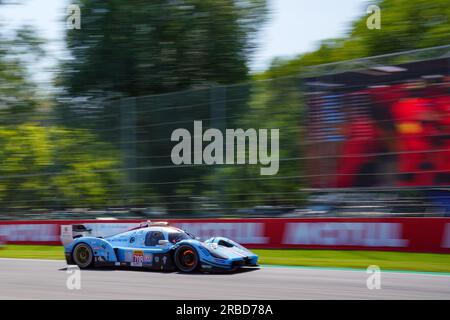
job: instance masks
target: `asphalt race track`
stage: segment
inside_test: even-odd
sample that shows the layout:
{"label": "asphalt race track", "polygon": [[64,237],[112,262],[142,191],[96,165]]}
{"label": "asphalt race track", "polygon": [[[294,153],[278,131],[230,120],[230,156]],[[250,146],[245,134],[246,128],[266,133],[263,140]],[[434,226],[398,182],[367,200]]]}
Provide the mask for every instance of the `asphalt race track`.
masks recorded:
{"label": "asphalt race track", "polygon": [[450,299],[450,275],[440,274],[389,272],[381,272],[381,289],[368,290],[366,283],[368,275],[365,271],[319,269],[315,268],[263,267],[259,269],[231,274],[199,274],[163,273],[151,271],[110,269],[88,270],[81,271],[81,290],[67,290],[66,282],[69,276],[65,261],[10,259],[0,259],[0,299],[353,299]]}

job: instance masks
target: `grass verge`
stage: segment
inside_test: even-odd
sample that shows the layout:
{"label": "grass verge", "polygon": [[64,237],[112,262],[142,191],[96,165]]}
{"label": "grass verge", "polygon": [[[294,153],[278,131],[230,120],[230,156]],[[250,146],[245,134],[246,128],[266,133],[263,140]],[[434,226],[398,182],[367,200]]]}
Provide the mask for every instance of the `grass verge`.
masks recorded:
{"label": "grass verge", "polygon": [[[259,264],[269,265],[304,266],[324,267],[347,268],[366,268],[370,265],[377,265],[383,270],[403,270],[414,271],[445,272],[450,273],[450,254],[409,253],[399,252],[359,251],[308,250],[271,250],[262,249],[258,250],[252,250],[260,256]],[[9,245],[4,248],[0,249],[0,258],[19,258],[42,259],[64,259],[63,250],[63,246],[43,246],[21,245]]]}
{"label": "grass verge", "polygon": [[328,267],[349,268],[366,268],[370,265],[376,265],[385,270],[399,270],[418,271],[441,272],[450,272],[450,254],[413,253],[397,252],[371,251],[344,251],[322,250],[252,250],[260,256],[260,264],[275,265],[300,266]]}
{"label": "grass verge", "polygon": [[64,251],[62,246],[54,246],[32,245],[8,245],[1,249],[0,250],[0,258],[17,258],[40,259],[64,260]]}

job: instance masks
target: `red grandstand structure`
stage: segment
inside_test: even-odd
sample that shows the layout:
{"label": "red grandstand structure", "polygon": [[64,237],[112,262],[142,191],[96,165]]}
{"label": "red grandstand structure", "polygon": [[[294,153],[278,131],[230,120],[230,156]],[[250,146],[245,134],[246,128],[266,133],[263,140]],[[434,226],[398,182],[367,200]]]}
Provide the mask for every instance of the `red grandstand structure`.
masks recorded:
{"label": "red grandstand structure", "polygon": [[[420,59],[405,63],[388,64],[380,62],[384,59],[369,59],[348,70],[344,67],[334,72],[328,68],[304,79],[304,85],[308,99],[308,110],[306,146],[308,165],[309,186],[318,190],[356,188],[395,188],[399,189],[412,188],[424,190],[446,190],[450,185],[450,59],[448,55],[450,48],[437,58]],[[398,61],[402,61],[401,54],[396,56]]]}

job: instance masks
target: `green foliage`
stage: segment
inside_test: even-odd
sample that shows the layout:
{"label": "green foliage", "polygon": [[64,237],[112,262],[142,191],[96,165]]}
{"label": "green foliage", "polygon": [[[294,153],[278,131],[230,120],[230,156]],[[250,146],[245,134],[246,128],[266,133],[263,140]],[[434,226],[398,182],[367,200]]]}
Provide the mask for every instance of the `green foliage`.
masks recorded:
{"label": "green foliage", "polygon": [[[266,0],[156,0],[152,1],[136,0],[124,1],[120,0],[102,1],[80,0],[82,15],[81,30],[67,30],[67,45],[73,58],[62,65],[57,83],[66,89],[64,97],[72,98],[74,103],[62,103],[58,111],[65,126],[97,130],[102,139],[112,142],[126,158],[124,166],[145,168],[171,166],[170,153],[170,134],[175,128],[191,126],[194,120],[210,118],[214,92],[208,88],[218,84],[229,84],[246,81],[249,75],[247,62],[255,47],[255,36],[266,17]],[[129,188],[130,195],[140,192],[152,193],[148,186],[156,183],[158,195],[171,196],[179,193],[184,181],[199,178],[210,170],[206,168],[194,168],[189,170],[183,169],[127,171],[127,183],[133,186],[140,183],[141,188]],[[246,108],[249,92],[244,92],[237,103],[226,105],[229,116],[235,111],[240,113]],[[145,96],[152,94],[159,94],[134,100],[123,100],[118,106],[112,103],[110,97],[130,97]],[[92,112],[88,121],[78,115],[88,111]],[[182,94],[165,95],[161,94],[186,89]],[[88,97],[85,103],[79,103],[79,97]],[[190,192],[201,192],[202,186],[198,186]],[[139,115],[133,120],[133,112]],[[193,107],[186,108],[186,102]],[[141,128],[136,131],[133,126]],[[140,141],[133,145],[132,141]]]}
{"label": "green foliage", "polygon": [[[72,57],[63,63],[55,83],[63,92],[53,104],[36,95],[36,85],[29,81],[23,58],[30,54],[37,58],[42,55],[42,42],[28,27],[20,28],[12,38],[0,37],[0,200],[1,208],[105,206],[120,204],[146,205],[159,200],[161,205],[180,211],[188,208],[192,195],[203,195],[226,208],[240,208],[266,204],[298,204],[306,196],[298,190],[307,183],[304,179],[303,146],[305,109],[298,76],[307,66],[447,44],[450,31],[450,6],[447,0],[381,0],[376,2],[381,8],[381,30],[369,30],[366,26],[367,15],[363,12],[344,38],[324,40],[316,51],[303,54],[291,61],[275,59],[270,69],[253,77],[257,81],[237,86],[221,86],[249,80],[248,59],[256,47],[255,36],[266,18],[267,9],[266,0],[108,0],[80,0],[82,15],[81,30],[67,30],[67,45]],[[179,127],[189,128],[193,120],[206,119],[203,127],[230,128],[280,128],[280,170],[276,177],[261,177],[258,166],[240,166],[177,168],[158,170],[151,168],[170,166],[170,132]],[[142,97],[138,99],[115,99],[121,97]],[[54,107],[51,113],[43,108]]]}
{"label": "green foliage", "polygon": [[162,0],[145,1],[141,0],[115,0],[107,1],[81,0],[82,20],[82,30],[68,30],[67,35],[67,45],[74,59],[63,66],[60,81],[71,96],[84,95],[95,96],[102,92],[114,92],[129,96],[136,96],[175,91],[190,87],[214,83],[235,83],[247,79],[248,71],[246,63],[249,55],[255,46],[252,40],[256,31],[265,17],[266,7],[265,0],[186,0],[182,1]]}
{"label": "green foliage", "polygon": [[[302,98],[297,79],[278,79],[274,81],[267,81],[255,82],[248,111],[235,123],[236,127],[245,129],[252,128],[279,129],[280,133],[279,143],[280,147],[280,161],[278,174],[273,176],[260,176],[260,165],[230,166],[218,169],[210,179],[214,181],[212,189],[217,191],[216,197],[228,208],[235,208],[252,207],[256,205],[285,205],[300,204],[304,199],[299,190],[303,182],[298,176],[303,172],[302,163],[298,158],[302,153],[301,139],[304,127],[301,122],[304,110],[302,102]],[[206,191],[205,195],[211,195],[211,191]]]}
{"label": "green foliage", "polygon": [[8,37],[0,33],[0,124],[20,123],[28,120],[36,116],[35,112],[42,103],[36,96],[36,87],[34,83],[29,80],[29,74],[24,65],[23,59],[25,54],[30,59],[32,58],[37,59],[43,55],[42,47],[43,41],[37,37],[30,27],[24,26]]}
{"label": "green foliage", "polygon": [[2,165],[0,169],[0,207],[9,208],[32,207],[36,208],[52,206],[59,207],[93,206],[102,205],[110,200],[118,191],[122,176],[118,169],[120,164],[118,155],[114,153],[108,144],[96,141],[96,137],[84,130],[67,129],[55,127],[44,127],[34,123],[27,123],[13,127],[0,127],[0,161]]}
{"label": "green foliage", "polygon": [[450,24],[450,6],[447,0],[428,1],[424,0],[380,0],[373,2],[381,8],[381,29],[369,30],[366,25],[368,14],[363,14],[361,18],[355,21],[347,36],[339,39],[324,40],[316,51],[300,55],[295,59],[288,61],[275,60],[269,70],[254,77],[258,79],[266,79],[299,74],[303,67],[326,63],[341,61],[409,50],[449,44]]}
{"label": "green foliage", "polygon": [[[303,54],[296,58],[291,60],[274,59],[272,65],[267,71],[253,76],[254,80],[266,80],[254,86],[264,90],[254,90],[251,100],[251,112],[247,113],[242,121],[251,127],[252,121],[257,127],[268,128],[280,128],[281,142],[280,140],[281,158],[297,158],[296,160],[280,161],[280,176],[298,176],[303,174],[304,161],[298,159],[305,156],[302,146],[304,117],[305,110],[298,78],[305,69],[305,67],[415,49],[449,44],[450,24],[450,6],[447,0],[432,1],[420,0],[383,0],[374,2],[381,7],[381,29],[369,30],[366,25],[368,15],[364,15],[353,23],[352,27],[347,36],[342,38],[324,40],[316,51]],[[233,184],[233,190],[241,192],[247,188],[253,191],[265,190],[292,192],[308,184],[304,178],[292,178],[250,182],[246,180]],[[237,169],[230,169],[226,174],[238,174],[248,178],[257,176],[257,171],[250,175],[246,175]],[[258,200],[260,204],[271,204],[273,197],[260,196]],[[306,195],[302,193],[298,198],[299,202]]]}
{"label": "green foliage", "polygon": [[120,164],[120,156],[114,152],[110,145],[98,141],[97,137],[85,130],[77,129],[68,129],[51,125],[50,110],[51,102],[38,95],[37,85],[31,81],[27,63],[34,62],[44,55],[43,42],[30,27],[24,26],[8,36],[0,34],[0,199],[0,208],[4,210],[26,208],[70,207],[103,205],[118,195],[118,187],[123,175],[118,169]]}

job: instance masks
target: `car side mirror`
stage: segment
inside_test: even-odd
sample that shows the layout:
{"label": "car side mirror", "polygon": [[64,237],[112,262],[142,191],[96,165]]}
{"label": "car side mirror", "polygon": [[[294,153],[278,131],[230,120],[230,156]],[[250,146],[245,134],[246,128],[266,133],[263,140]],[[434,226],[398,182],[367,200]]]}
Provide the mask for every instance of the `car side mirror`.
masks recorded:
{"label": "car side mirror", "polygon": [[159,240],[158,243],[160,245],[165,245],[169,243],[169,241],[167,240]]}

